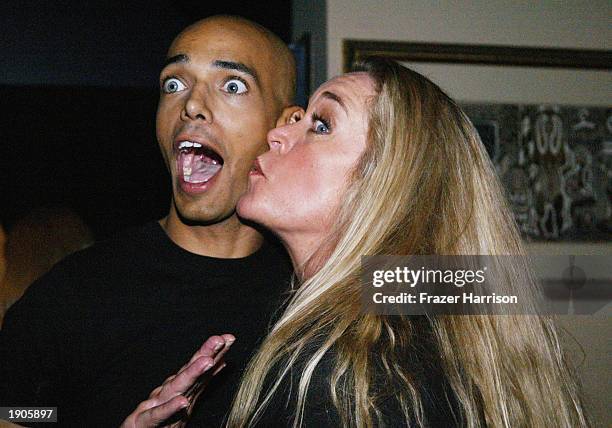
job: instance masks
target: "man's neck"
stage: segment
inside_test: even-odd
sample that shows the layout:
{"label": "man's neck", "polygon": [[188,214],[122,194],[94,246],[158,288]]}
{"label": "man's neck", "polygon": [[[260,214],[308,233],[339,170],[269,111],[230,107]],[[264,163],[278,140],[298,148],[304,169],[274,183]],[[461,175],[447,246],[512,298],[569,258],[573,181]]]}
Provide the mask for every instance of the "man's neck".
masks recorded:
{"label": "man's neck", "polygon": [[241,222],[235,214],[221,222],[209,225],[186,225],[179,217],[173,208],[169,215],[158,222],[171,240],[180,247],[190,252],[200,255],[218,258],[240,258],[245,257],[255,252],[262,245],[263,237],[256,229]]}

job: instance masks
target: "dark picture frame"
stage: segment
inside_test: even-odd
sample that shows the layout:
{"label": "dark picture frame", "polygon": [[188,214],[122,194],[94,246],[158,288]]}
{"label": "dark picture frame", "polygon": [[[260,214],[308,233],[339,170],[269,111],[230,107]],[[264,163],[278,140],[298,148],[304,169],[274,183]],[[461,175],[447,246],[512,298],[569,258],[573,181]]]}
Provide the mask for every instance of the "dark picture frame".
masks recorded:
{"label": "dark picture frame", "polygon": [[541,48],[493,45],[448,44],[434,43],[422,43],[387,41],[357,40],[348,39],[343,41],[343,68],[346,73],[353,63],[365,57],[374,55],[392,59],[401,62],[409,61],[414,62],[445,63],[492,65],[539,67],[608,70],[612,70],[612,50],[602,50]]}

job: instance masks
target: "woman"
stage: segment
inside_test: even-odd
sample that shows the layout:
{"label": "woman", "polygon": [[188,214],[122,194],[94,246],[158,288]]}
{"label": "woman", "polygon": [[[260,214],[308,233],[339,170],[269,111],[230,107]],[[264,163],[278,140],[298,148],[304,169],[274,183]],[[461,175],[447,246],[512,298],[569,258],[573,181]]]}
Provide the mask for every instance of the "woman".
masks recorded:
{"label": "woman", "polygon": [[[228,418],[228,427],[267,426],[277,419],[279,426],[307,426],[319,424],[368,427],[375,426],[569,426],[586,426],[575,384],[563,360],[553,324],[547,318],[510,315],[414,317],[362,314],[360,299],[361,256],[380,254],[420,255],[523,254],[521,240],[485,150],[468,118],[432,81],[391,61],[373,58],[360,65],[355,72],[325,83],[311,98],[307,111],[290,111],[289,123],[268,133],[269,152],[259,157],[251,174],[249,190],[237,206],[241,216],[265,226],[279,236],[291,256],[298,277],[290,301],[248,367]],[[533,290],[513,290],[529,296]]]}

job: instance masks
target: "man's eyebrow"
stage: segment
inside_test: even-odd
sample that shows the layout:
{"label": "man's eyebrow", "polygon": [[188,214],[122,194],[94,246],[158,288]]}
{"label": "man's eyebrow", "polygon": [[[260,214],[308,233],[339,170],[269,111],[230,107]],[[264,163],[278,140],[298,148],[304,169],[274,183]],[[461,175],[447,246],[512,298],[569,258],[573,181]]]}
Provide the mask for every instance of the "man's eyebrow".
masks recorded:
{"label": "man's eyebrow", "polygon": [[166,59],[164,63],[164,68],[169,65],[171,64],[178,63],[186,63],[190,61],[189,55],[185,54],[178,54],[173,56]]}
{"label": "man's eyebrow", "polygon": [[219,68],[230,70],[238,71],[251,76],[256,82],[260,82],[259,81],[258,77],[255,71],[251,68],[244,64],[239,62],[219,60],[213,61],[213,66]]}
{"label": "man's eyebrow", "polygon": [[341,98],[339,96],[332,92],[328,91],[324,91],[321,95],[323,97],[337,102],[345,111],[348,115],[348,110],[345,104]]}

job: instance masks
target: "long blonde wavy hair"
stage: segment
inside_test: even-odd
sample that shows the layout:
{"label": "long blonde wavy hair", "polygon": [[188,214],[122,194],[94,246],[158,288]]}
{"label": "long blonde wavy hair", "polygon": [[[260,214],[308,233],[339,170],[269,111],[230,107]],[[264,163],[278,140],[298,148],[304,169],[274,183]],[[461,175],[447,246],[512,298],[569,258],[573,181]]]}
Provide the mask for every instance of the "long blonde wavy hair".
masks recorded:
{"label": "long blonde wavy hair", "polygon": [[[396,398],[407,422],[427,427],[421,394],[407,367],[420,331],[414,317],[385,316],[361,313],[361,255],[393,254],[402,255],[522,255],[524,247],[490,160],[471,122],[451,98],[425,77],[394,62],[371,57],[355,69],[368,72],[376,83],[376,98],[371,102],[367,148],[351,176],[330,237],[303,271],[315,273],[299,280],[286,308],[248,366],[228,419],[228,427],[254,426],[280,384],[301,357],[307,361],[300,367],[294,428],[303,424],[304,407],[313,373],[323,358],[334,358],[329,384],[330,395],[345,427],[380,427],[380,389],[375,386],[376,370],[384,370],[384,376],[402,383]],[[443,372],[458,407],[458,425],[469,427],[574,427],[587,425],[575,383],[564,359],[553,323],[548,317],[517,315],[451,315],[426,318]],[[513,290],[513,294],[532,293],[528,290]]]}

